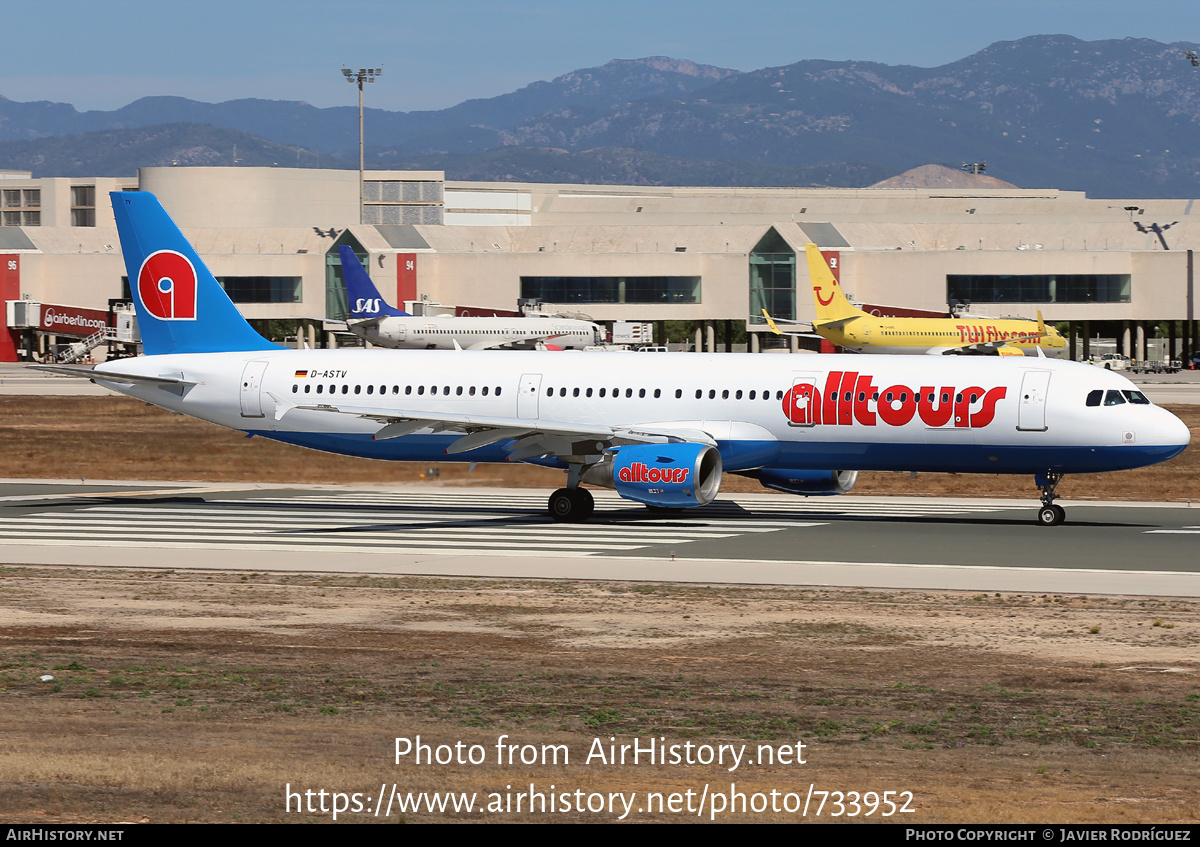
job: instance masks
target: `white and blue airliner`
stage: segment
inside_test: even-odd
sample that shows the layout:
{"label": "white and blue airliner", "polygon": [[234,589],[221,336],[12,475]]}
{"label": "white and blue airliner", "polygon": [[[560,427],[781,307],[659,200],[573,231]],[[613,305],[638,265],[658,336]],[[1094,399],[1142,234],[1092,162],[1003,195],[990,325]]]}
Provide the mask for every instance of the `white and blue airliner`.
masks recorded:
{"label": "white and blue airliner", "polygon": [[146,354],[83,371],[57,367],[163,408],[280,442],[346,455],[397,461],[524,462],[564,469],[567,482],[549,497],[549,514],[558,521],[586,521],[595,505],[583,483],[615,489],[624,498],[663,509],[703,506],[717,497],[726,472],[748,476],[775,490],[802,495],[845,493],[865,470],[1032,475],[1041,494],[1038,523],[1055,526],[1065,518],[1054,491],[1063,474],[1119,471],[1159,463],[1180,454],[1190,441],[1190,431],[1175,415],[1152,404],[1129,380],[1111,371],[1049,358],[708,354],[648,356],[575,355],[537,351],[288,350],[264,339],[246,322],[152,194],[115,191],[112,200]]}

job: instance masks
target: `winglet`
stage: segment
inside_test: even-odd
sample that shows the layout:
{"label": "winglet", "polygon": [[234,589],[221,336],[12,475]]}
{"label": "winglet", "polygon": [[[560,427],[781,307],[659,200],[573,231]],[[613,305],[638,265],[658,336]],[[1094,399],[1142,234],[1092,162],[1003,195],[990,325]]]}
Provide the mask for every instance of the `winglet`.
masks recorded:
{"label": "winglet", "polygon": [[762,309],[762,313],[768,325],[774,334],[779,335],[783,335],[782,331],[778,327],[765,308]]}

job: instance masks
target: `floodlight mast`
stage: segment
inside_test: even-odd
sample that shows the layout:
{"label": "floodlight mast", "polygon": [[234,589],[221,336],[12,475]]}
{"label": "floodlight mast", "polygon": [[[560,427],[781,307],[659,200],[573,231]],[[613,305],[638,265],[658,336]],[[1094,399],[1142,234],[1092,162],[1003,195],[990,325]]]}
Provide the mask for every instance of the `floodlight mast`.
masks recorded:
{"label": "floodlight mast", "polygon": [[364,223],[365,211],[365,202],[364,189],[365,185],[364,150],[364,129],[363,82],[373,83],[377,77],[382,74],[382,68],[361,68],[356,71],[343,66],[342,72],[347,81],[352,84],[357,83],[358,91],[359,139],[359,176],[360,198],[360,224]]}

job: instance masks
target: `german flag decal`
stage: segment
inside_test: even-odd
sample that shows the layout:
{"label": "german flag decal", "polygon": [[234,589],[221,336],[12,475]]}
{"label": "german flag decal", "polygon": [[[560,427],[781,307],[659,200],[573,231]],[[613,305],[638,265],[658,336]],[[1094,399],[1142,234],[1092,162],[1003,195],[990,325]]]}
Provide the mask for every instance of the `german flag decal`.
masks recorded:
{"label": "german flag decal", "polygon": [[303,378],[307,376],[308,372],[307,370],[296,370],[295,374],[295,378]]}

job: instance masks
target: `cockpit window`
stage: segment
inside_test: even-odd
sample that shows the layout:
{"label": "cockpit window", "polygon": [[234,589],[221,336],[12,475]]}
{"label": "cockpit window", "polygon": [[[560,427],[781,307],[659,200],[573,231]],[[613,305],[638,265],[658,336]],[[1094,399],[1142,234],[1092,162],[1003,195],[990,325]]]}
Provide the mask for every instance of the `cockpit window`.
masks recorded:
{"label": "cockpit window", "polygon": [[1112,406],[1124,404],[1126,401],[1119,390],[1107,390],[1106,397],[1104,403],[1105,406]]}
{"label": "cockpit window", "polygon": [[1122,393],[1127,401],[1133,404],[1146,405],[1150,405],[1151,403],[1147,397],[1141,392],[1136,390],[1122,390]]}
{"label": "cockpit window", "polygon": [[1104,390],[1093,390],[1087,395],[1086,404],[1089,407],[1097,407],[1101,405],[1102,399],[1104,394]]}

